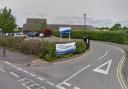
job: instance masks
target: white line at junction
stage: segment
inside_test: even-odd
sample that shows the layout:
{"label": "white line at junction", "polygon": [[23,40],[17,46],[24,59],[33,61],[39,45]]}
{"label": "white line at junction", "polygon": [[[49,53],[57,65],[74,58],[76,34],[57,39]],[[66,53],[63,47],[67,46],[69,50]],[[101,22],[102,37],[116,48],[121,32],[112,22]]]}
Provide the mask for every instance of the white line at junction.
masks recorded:
{"label": "white line at junction", "polygon": [[19,78],[20,76],[13,72],[8,72],[15,77]]}
{"label": "white line at junction", "polygon": [[55,86],[57,87],[71,79],[86,69],[92,65],[87,65],[87,66],[83,68],[74,74],[70,77],[65,80],[57,85]]}

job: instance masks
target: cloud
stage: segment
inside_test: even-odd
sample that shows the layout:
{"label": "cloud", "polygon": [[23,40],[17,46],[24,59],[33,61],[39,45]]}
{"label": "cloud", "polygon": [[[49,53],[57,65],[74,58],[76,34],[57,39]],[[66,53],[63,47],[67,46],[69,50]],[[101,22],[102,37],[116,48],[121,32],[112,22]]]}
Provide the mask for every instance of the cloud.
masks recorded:
{"label": "cloud", "polygon": [[81,19],[83,18],[76,16],[57,16],[55,19],[55,23],[66,24],[82,24],[82,23]]}
{"label": "cloud", "polygon": [[128,20],[122,20],[124,21],[120,21],[118,22],[124,26],[128,26]]}
{"label": "cloud", "polygon": [[89,18],[88,23],[97,27],[105,27],[103,26],[108,27],[109,27],[113,25],[114,21],[112,21],[108,19],[90,19]]}
{"label": "cloud", "polygon": [[[68,24],[81,24],[82,25],[84,21],[84,18],[83,17],[73,16],[58,16],[57,18],[56,16],[55,23]],[[106,26],[107,27],[108,26],[109,27],[113,25],[114,21],[113,21],[106,19],[99,19],[87,18],[86,23],[87,21],[87,25],[92,25],[97,27],[101,27]]]}

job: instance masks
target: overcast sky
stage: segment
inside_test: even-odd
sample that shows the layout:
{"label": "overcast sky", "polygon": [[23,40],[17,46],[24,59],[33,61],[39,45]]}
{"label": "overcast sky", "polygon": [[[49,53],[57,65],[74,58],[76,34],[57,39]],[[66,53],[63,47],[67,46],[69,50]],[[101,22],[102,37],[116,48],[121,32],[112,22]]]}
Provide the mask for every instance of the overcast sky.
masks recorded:
{"label": "overcast sky", "polygon": [[49,24],[53,24],[54,23],[59,24],[57,23],[64,24],[83,24],[83,14],[86,13],[87,15],[87,23],[88,25],[99,26],[110,26],[117,22],[124,24],[123,25],[127,25],[128,21],[128,12],[127,7],[128,9],[128,0],[0,0],[0,8],[7,6],[7,7],[12,9],[14,15],[16,16],[17,20],[17,24],[21,26],[26,22],[26,18],[47,18]]}

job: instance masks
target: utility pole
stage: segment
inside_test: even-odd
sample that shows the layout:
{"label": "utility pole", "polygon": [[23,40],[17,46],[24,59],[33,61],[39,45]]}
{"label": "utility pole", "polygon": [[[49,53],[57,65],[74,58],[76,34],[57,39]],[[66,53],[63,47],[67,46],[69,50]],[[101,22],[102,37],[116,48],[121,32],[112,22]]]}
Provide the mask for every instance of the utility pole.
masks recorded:
{"label": "utility pole", "polygon": [[86,32],[86,18],[87,14],[84,13],[84,29]]}

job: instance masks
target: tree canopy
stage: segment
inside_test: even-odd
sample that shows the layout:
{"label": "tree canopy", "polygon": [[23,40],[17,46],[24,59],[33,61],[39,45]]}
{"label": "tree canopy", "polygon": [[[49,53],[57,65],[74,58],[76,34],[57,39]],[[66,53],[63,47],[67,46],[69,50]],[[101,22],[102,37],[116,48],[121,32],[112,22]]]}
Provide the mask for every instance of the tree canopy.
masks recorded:
{"label": "tree canopy", "polygon": [[42,29],[40,30],[43,30],[47,28],[47,22],[44,20],[42,20],[40,28]]}
{"label": "tree canopy", "polygon": [[0,29],[2,29],[2,32],[5,33],[9,33],[13,32],[13,28],[14,30],[17,26],[16,23],[16,19],[13,15],[11,9],[7,9],[7,7],[6,7],[0,10]]}
{"label": "tree canopy", "polygon": [[122,30],[122,26],[121,28],[122,25],[118,23],[117,23],[113,25],[110,30]]}

